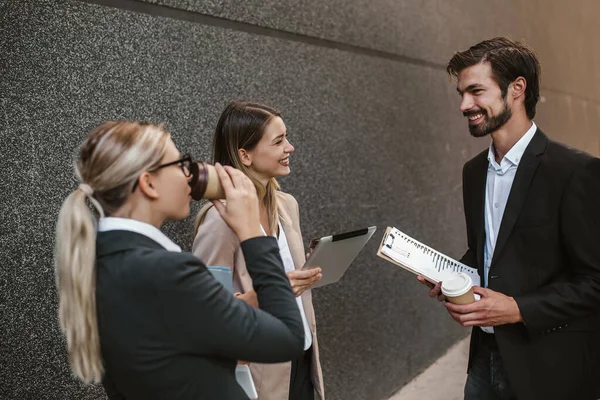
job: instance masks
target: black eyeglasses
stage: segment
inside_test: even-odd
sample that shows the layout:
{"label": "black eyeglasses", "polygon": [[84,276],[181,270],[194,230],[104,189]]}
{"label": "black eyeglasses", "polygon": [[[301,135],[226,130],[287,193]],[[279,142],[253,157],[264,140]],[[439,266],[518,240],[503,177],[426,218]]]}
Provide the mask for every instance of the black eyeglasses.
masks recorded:
{"label": "black eyeglasses", "polygon": [[[185,177],[190,177],[192,174],[192,166],[193,162],[190,154],[184,154],[182,158],[168,163],[162,164],[153,169],[147,172],[154,172],[160,169],[174,165],[178,164],[182,171]],[[132,188],[132,193],[135,192],[139,181],[139,176]]]}

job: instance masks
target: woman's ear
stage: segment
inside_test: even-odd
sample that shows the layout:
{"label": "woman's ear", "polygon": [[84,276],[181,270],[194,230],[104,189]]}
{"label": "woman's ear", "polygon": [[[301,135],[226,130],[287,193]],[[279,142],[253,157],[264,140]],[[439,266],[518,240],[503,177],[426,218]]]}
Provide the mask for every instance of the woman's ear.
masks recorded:
{"label": "woman's ear", "polygon": [[152,199],[157,199],[159,196],[153,181],[153,177],[151,173],[144,171],[138,179],[139,190],[143,193],[148,197]]}
{"label": "woman's ear", "polygon": [[252,164],[252,158],[249,152],[248,152],[244,149],[239,149],[238,152],[240,159],[243,165],[247,166],[245,167],[250,167]]}

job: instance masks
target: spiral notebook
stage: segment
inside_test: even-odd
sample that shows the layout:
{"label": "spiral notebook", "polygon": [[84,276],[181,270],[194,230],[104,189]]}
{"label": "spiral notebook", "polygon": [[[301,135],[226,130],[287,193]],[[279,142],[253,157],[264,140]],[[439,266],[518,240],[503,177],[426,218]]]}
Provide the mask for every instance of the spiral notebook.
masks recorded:
{"label": "spiral notebook", "polygon": [[429,282],[436,283],[447,279],[458,272],[462,272],[468,274],[473,281],[473,285],[480,286],[481,280],[477,270],[451,258],[440,252],[420,242],[397,229],[392,227],[388,227],[385,232],[380,246],[377,255],[382,258],[399,266],[417,275],[421,275],[426,278]]}

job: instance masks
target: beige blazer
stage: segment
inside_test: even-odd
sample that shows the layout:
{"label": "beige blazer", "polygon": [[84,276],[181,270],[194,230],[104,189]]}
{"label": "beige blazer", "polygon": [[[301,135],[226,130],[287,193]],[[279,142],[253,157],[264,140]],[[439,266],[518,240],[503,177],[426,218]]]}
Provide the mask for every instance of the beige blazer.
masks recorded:
{"label": "beige blazer", "polygon": [[[244,293],[253,289],[252,281],[248,273],[238,238],[222,219],[213,206],[207,213],[197,232],[194,242],[192,252],[208,266],[220,266],[232,268],[233,284],[234,291]],[[251,363],[250,368],[260,400],[288,400],[291,370],[291,362],[273,364],[265,364]],[[299,222],[299,213],[298,204],[294,197],[282,192],[278,192],[278,209],[282,227],[285,232],[293,261],[296,269],[300,269],[306,261],[303,242]],[[316,331],[316,324],[311,292],[307,290],[301,296],[305,314],[312,333],[312,381],[318,398],[324,400],[324,391]]]}

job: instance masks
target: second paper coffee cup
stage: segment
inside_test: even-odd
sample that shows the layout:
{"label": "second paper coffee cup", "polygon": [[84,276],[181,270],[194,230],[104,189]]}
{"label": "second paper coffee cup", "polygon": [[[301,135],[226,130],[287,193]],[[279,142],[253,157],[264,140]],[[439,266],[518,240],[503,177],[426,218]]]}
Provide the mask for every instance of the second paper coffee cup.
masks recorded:
{"label": "second paper coffee cup", "polygon": [[472,288],[473,284],[470,276],[461,272],[442,282],[441,290],[448,300],[450,302],[454,304],[468,304],[475,301],[474,293]]}

